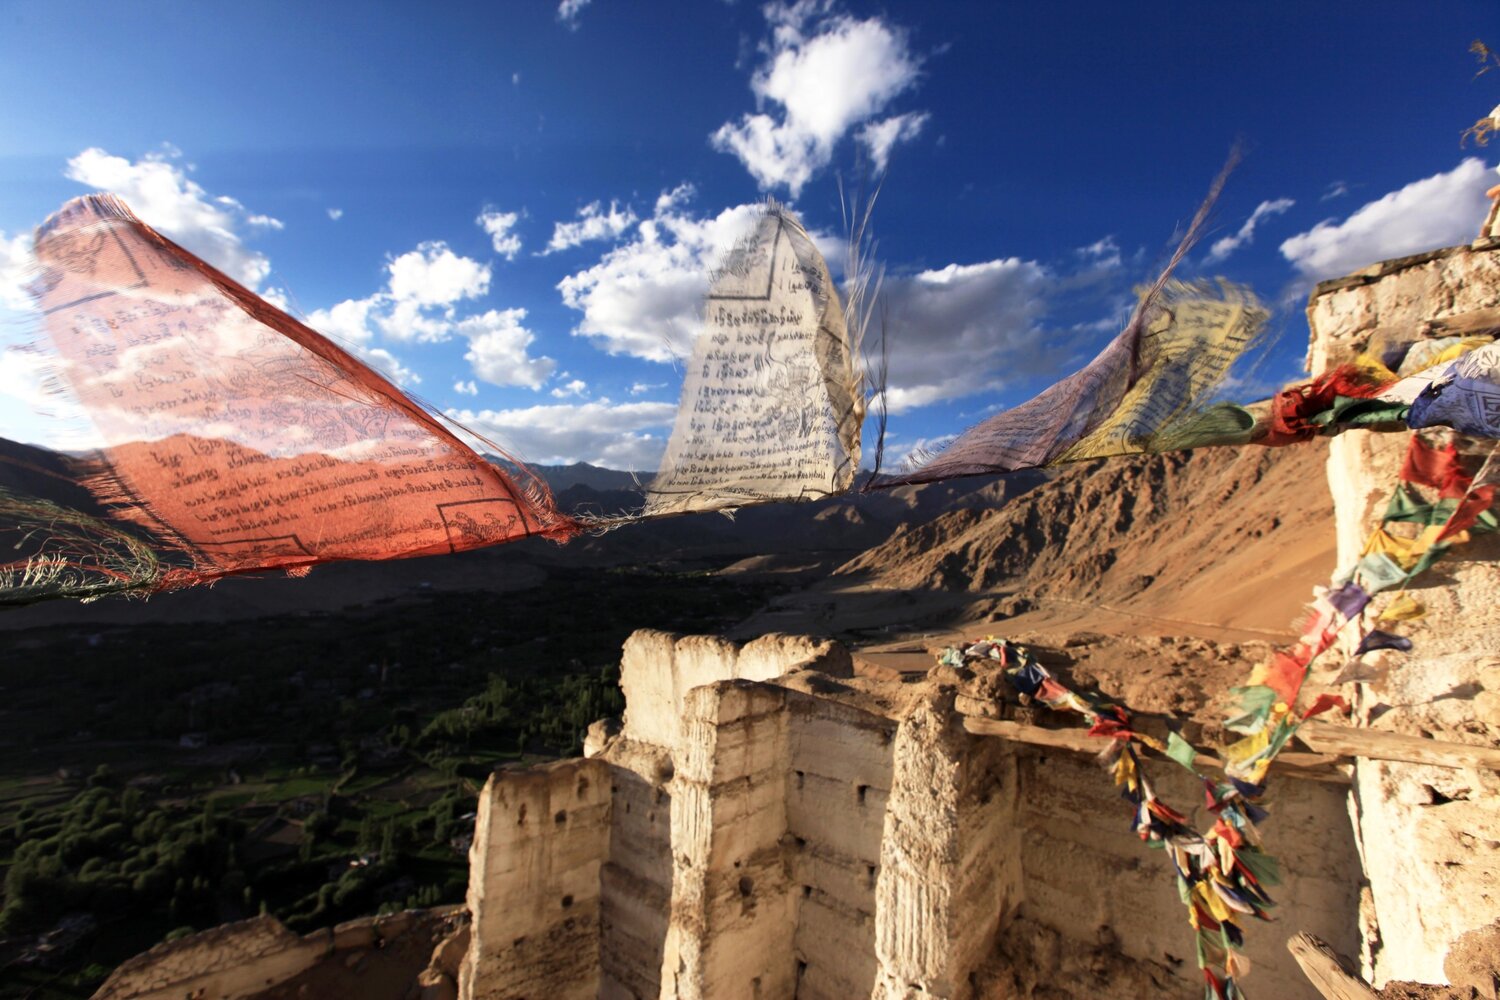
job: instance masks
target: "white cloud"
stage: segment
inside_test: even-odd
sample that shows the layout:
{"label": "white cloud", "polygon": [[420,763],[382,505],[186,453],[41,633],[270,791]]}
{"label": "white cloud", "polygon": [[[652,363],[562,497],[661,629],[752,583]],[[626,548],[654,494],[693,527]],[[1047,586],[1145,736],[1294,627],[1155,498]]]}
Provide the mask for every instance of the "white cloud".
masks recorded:
{"label": "white cloud", "polygon": [[884,172],[888,164],[889,156],[893,148],[899,143],[913,140],[917,137],[930,117],[927,112],[909,112],[868,123],[863,126],[858,134],[858,140],[866,149],[876,173]]}
{"label": "white cloud", "polygon": [[307,318],[308,325],[350,346],[369,344],[373,337],[369,324],[372,309],[377,305],[378,296],[372,298],[343,301],[328,309],[315,309]]}
{"label": "white cloud", "polygon": [[0,437],[63,451],[83,451],[100,447],[106,444],[86,410],[69,395],[49,391],[49,374],[54,358],[28,345],[5,343],[0,345]]}
{"label": "white cloud", "polygon": [[636,396],[667,387],[667,383],[655,383],[635,382],[629,388],[630,395]]}
{"label": "white cloud", "polygon": [[584,403],[548,405],[506,410],[448,410],[446,415],[493,440],[527,461],[544,464],[566,464],[581,461],[608,468],[653,471],[659,464],[676,410],[674,404],[653,402],[616,403],[603,399]]}
{"label": "white cloud", "polygon": [[1076,252],[1079,256],[1092,262],[1096,267],[1107,268],[1119,267],[1122,262],[1120,248],[1112,234],[1105,236],[1094,243],[1087,246],[1078,248]]}
{"label": "white cloud", "polygon": [[1044,339],[1039,324],[1056,281],[1040,263],[1007,257],[971,265],[954,264],[908,276],[887,276],[883,285],[889,365],[887,402],[890,412],[899,413],[930,403],[1003,387],[1011,376],[1054,371],[1058,359],[1037,346]]}
{"label": "white cloud", "polygon": [[1320,201],[1327,201],[1342,197],[1350,193],[1350,187],[1344,180],[1338,180],[1331,183],[1320,198]]}
{"label": "white cloud", "polygon": [[573,334],[590,338],[605,351],[664,363],[687,355],[701,327],[701,308],[709,286],[708,274],[744,234],[762,209],[757,203],[731,207],[712,218],[695,218],[680,208],[691,195],[691,187],[681,186],[657,199],[655,215],[637,226],[635,238],[609,251],[595,265],[564,278],[558,286],[565,304],[584,313]]}
{"label": "white cloud", "polygon": [[589,395],[587,391],[587,383],[580,379],[574,379],[563,385],[552,389],[549,394],[555,398],[581,397],[585,398]]}
{"label": "white cloud", "polygon": [[456,393],[472,396],[477,396],[478,392],[478,387],[474,380],[459,380],[455,381],[453,388]]}
{"label": "white cloud", "polygon": [[281,229],[283,224],[268,216],[251,214],[233,197],[211,196],[173,161],[182,155],[176,150],[147,154],[135,163],[92,146],[69,160],[65,173],[69,179],[120,196],[139,218],[249,288],[256,289],[271,271],[267,256],[244,246],[241,225],[257,229]]}
{"label": "white cloud", "polygon": [[359,328],[368,332],[370,321],[391,339],[403,342],[433,343],[449,339],[455,330],[456,303],[482,296],[488,292],[491,274],[490,266],[456,254],[442,241],[430,241],[387,261],[387,288],[365,299],[344,301],[331,310],[314,312],[314,316],[329,315],[343,309],[346,319],[340,325],[346,337],[357,338]]}
{"label": "white cloud", "polygon": [[477,217],[476,222],[491,238],[494,251],[508,260],[513,260],[521,249],[522,243],[520,237],[512,231],[519,220],[519,214],[514,212],[506,213],[493,208],[487,208]]}
{"label": "white cloud", "polygon": [[260,297],[282,311],[290,313],[292,308],[288,293],[285,289],[278,287],[271,287],[261,291]]}
{"label": "white cloud", "polygon": [[[772,29],[771,41],[761,47],[766,59],[751,77],[758,111],[722,125],[710,138],[713,148],[736,155],[763,188],[786,186],[794,198],[811,177],[830,162],[836,145],[852,128],[881,114],[893,99],[917,84],[920,60],[910,49],[905,34],[877,17],[864,20],[830,12],[827,0],[800,0],[796,4],[771,3],[764,10]],[[775,114],[762,109],[771,104]]]}
{"label": "white cloud", "polygon": [[361,347],[356,346],[354,352],[373,368],[400,386],[406,387],[418,384],[422,381],[420,375],[400,362],[392,353],[383,348]]}
{"label": "white cloud", "polygon": [[1279,198],[1261,202],[1235,234],[1223,237],[1213,244],[1207,256],[1207,261],[1214,262],[1223,260],[1242,245],[1252,242],[1255,230],[1261,221],[1268,217],[1284,213],[1295,205],[1294,200],[1289,198]]}
{"label": "white cloud", "polygon": [[663,191],[658,197],[654,205],[654,214],[660,216],[674,209],[682,207],[693,199],[696,195],[696,187],[689,182],[684,182],[669,190]]}
{"label": "white cloud", "polygon": [[386,287],[365,298],[346,300],[326,309],[315,310],[308,318],[309,325],[344,342],[351,350],[392,374],[402,385],[420,380],[385,349],[372,347],[377,331],[386,338],[407,343],[434,343],[459,335],[470,342],[465,356],[480,379],[496,385],[541,388],[557,366],[551,358],[530,356],[527,351],[536,336],[521,324],[527,315],[524,309],[492,310],[462,317],[456,306],[487,293],[491,275],[489,266],[454,253],[445,243],[433,241],[420,244],[417,249],[388,260]]}
{"label": "white cloud", "polygon": [[1280,246],[1281,253],[1307,279],[1317,280],[1342,275],[1381,260],[1474,240],[1490,203],[1484,193],[1494,182],[1494,174],[1479,158],[1467,158],[1451,171],[1415,181],[1359,208],[1340,224],[1328,219],[1310,230],[1287,239]]}
{"label": "white cloud", "polygon": [[[934,453],[944,448],[958,437],[958,433],[950,433],[928,438],[920,438],[904,451],[892,467],[896,469],[912,468],[924,461]],[[891,435],[887,434],[887,442],[890,443]]]}
{"label": "white cloud", "polygon": [[336,207],[331,207],[326,210],[328,218],[333,221],[338,221],[344,214],[344,210]]}
{"label": "white cloud", "polygon": [[419,306],[446,305],[485,294],[488,290],[491,274],[491,268],[472,259],[456,255],[443,241],[428,241],[389,262],[387,266],[390,293],[397,301],[407,301]]}
{"label": "white cloud", "polygon": [[512,77],[511,77],[513,86],[519,86],[521,81],[522,74],[518,71],[512,73]]}
{"label": "white cloud", "polygon": [[528,312],[522,307],[504,310],[490,310],[480,315],[469,317],[457,323],[456,329],[469,340],[470,347],[465,356],[480,379],[498,386],[524,386],[538,390],[556,368],[556,362],[547,357],[532,358],[526,351],[535,339],[535,335],[521,324]]}
{"label": "white cloud", "polygon": [[578,30],[579,20],[582,10],[593,0],[561,0],[558,7],[557,14],[558,20],[571,30]]}
{"label": "white cloud", "polygon": [[0,311],[9,310],[28,312],[33,309],[33,302],[25,287],[31,269],[35,263],[30,235],[22,233],[8,239],[0,230]]}
{"label": "white cloud", "polygon": [[616,238],[637,221],[637,215],[627,206],[623,209],[612,199],[607,213],[598,200],[580,209],[577,221],[555,223],[553,234],[544,254],[550,254],[591,241]]}

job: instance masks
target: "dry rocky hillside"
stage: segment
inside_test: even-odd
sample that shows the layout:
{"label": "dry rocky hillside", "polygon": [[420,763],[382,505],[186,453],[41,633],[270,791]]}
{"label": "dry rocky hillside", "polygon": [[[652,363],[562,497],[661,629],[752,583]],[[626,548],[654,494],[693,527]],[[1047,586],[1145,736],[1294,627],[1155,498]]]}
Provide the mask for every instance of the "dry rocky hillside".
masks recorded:
{"label": "dry rocky hillside", "polygon": [[1285,631],[1307,597],[1310,583],[1326,579],[1333,568],[1332,505],[1325,474],[1327,443],[1312,442],[1285,449],[1208,449],[1178,454],[1097,461],[1067,468],[1046,485],[1000,508],[953,510],[925,523],[899,526],[887,541],[843,565],[836,576],[888,588],[982,592],[1009,590],[1032,600],[1127,606],[1136,614]]}

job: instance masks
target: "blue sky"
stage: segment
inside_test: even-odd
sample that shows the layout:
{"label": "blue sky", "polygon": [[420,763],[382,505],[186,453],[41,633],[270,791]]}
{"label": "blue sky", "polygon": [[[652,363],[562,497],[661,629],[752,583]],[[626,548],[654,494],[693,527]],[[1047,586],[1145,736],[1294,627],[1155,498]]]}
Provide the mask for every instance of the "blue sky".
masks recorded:
{"label": "blue sky", "polygon": [[[458,5],[9,2],[0,3],[0,295],[14,310],[31,228],[71,197],[95,189],[116,190],[143,218],[398,377],[409,390],[533,460],[653,468],[669,431],[680,382],[673,358],[690,350],[705,273],[767,192],[790,202],[831,249],[841,242],[839,187],[868,190],[877,165],[887,169],[872,223],[887,276],[893,454],[954,432],[1073,369],[1118,329],[1133,285],[1149,277],[1237,138],[1247,151],[1185,276],[1219,274],[1250,284],[1275,308],[1280,341],[1241,388],[1248,395],[1298,375],[1307,331],[1302,313],[1309,284],[1381,258],[1464,241],[1477,234],[1500,149],[1459,148],[1460,132],[1500,102],[1500,71],[1476,79],[1470,40],[1500,41],[1494,2],[914,4],[576,0]],[[1,371],[0,434],[45,441],[46,425],[24,416],[33,386],[9,354]]]}

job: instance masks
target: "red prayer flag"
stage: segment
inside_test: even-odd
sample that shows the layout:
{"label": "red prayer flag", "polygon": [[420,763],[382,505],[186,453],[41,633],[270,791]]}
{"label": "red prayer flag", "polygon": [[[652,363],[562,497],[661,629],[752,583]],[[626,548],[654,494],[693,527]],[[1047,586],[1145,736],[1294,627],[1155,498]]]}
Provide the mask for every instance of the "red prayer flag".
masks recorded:
{"label": "red prayer flag", "polygon": [[1343,712],[1347,713],[1350,707],[1345,699],[1338,695],[1324,692],[1317,697],[1309,708],[1304,712],[1302,717],[1304,720],[1320,714],[1330,709],[1337,707]]}
{"label": "red prayer flag", "polygon": [[1294,703],[1307,671],[1307,661],[1300,659],[1292,653],[1284,650],[1279,650],[1274,653],[1266,674],[1264,683],[1276,693],[1278,700],[1289,705]]}
{"label": "red prayer flag", "polygon": [[538,534],[561,538],[577,531],[576,523],[556,511],[542,483],[532,478],[520,483],[468,447],[434,416],[356,358],[142,223],[118,199],[105,195],[74,199],[38,229],[35,250],[42,273],[32,288],[57,358],[57,374],[88,412],[105,443],[89,486],[124,518],[146,529],[179,566],[159,582],[165,588],[241,572],[278,568],[294,571],[338,559],[383,559],[458,551]]}
{"label": "red prayer flag", "polygon": [[1458,451],[1451,443],[1439,449],[1428,445],[1420,435],[1413,434],[1400,474],[1402,481],[1428,486],[1438,490],[1442,498],[1455,498],[1464,496],[1472,480],[1459,464]]}

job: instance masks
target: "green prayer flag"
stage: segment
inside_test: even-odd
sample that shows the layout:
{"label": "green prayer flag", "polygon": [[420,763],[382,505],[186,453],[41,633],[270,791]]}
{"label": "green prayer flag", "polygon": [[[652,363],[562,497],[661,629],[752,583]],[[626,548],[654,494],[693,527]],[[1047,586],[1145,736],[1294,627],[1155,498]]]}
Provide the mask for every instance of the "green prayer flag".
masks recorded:
{"label": "green prayer flag", "polygon": [[1277,699],[1276,692],[1270,687],[1263,685],[1230,688],[1230,693],[1240,695],[1239,706],[1242,714],[1226,722],[1226,729],[1252,736],[1264,728],[1270,712]]}
{"label": "green prayer flag", "polygon": [[1194,748],[1175,731],[1171,731],[1168,736],[1166,755],[1188,770],[1193,771],[1193,766],[1197,753]]}
{"label": "green prayer flag", "polygon": [[1414,496],[1410,488],[1404,484],[1398,484],[1391,496],[1386,510],[1383,516],[1383,521],[1393,521],[1423,523],[1431,523],[1431,506],[1422,502],[1418,497]]}
{"label": "green prayer flag", "polygon": [[1435,562],[1445,554],[1450,546],[1446,543],[1441,543],[1430,546],[1421,556],[1411,571],[1411,576],[1415,577],[1426,571]]}
{"label": "green prayer flag", "polygon": [[1367,593],[1373,594],[1403,582],[1407,579],[1408,574],[1385,553],[1373,552],[1362,557],[1357,566],[1361,584]]}
{"label": "green prayer flag", "polygon": [[1275,857],[1256,850],[1241,850],[1236,853],[1237,861],[1246,867],[1261,886],[1275,886],[1281,883],[1278,861]]}

